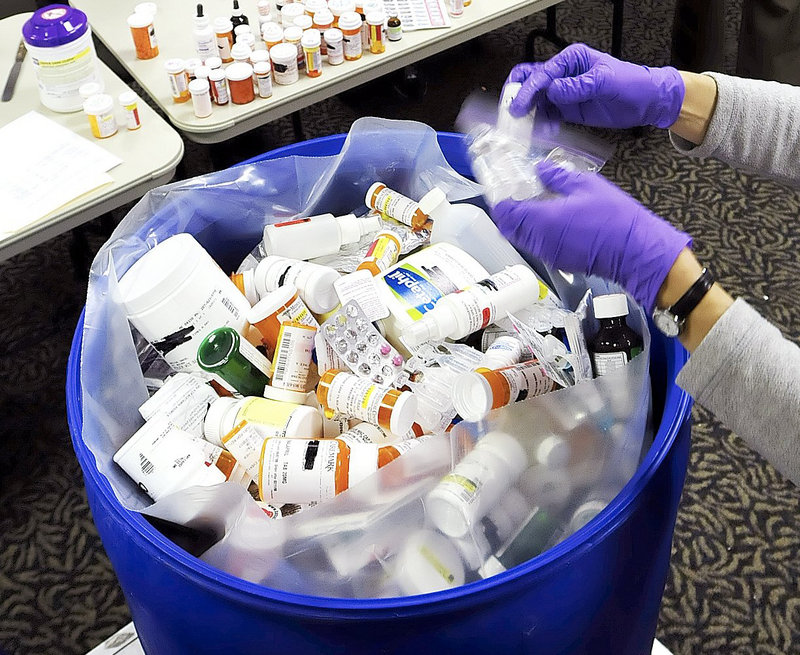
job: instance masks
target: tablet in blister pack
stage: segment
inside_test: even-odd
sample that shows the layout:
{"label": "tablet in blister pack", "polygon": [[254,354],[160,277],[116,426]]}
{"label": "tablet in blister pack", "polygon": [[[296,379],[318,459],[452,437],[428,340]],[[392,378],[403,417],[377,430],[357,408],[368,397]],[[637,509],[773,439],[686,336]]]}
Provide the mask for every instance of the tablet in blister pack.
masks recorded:
{"label": "tablet in blister pack", "polygon": [[403,370],[404,359],[377,330],[366,316],[357,301],[351,300],[346,303],[321,326],[322,334],[336,353],[356,375],[371,379],[375,384],[391,385]]}

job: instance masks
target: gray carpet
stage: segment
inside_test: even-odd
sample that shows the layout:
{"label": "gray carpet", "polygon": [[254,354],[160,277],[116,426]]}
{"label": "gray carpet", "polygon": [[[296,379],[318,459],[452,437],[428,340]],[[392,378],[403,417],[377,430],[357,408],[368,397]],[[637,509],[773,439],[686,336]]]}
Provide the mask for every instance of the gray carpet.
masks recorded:
{"label": "gray carpet", "polygon": [[[85,296],[85,272],[73,269],[70,254],[82,240],[92,253],[103,243],[108,226],[97,220],[75,235],[64,235],[1,264],[0,291],[5,302],[0,333],[0,413],[5,457],[0,462],[0,649],[12,653],[84,653],[130,620],[128,611],[89,514],[80,471],[69,443],[64,395],[66,361],[73,331]],[[695,408],[690,467],[676,526],[671,567],[657,635],[674,653],[787,653],[800,651],[800,492],[703,409]],[[719,163],[692,161],[673,151],[664,132],[649,130],[606,134],[618,147],[604,172],[654,210],[695,235],[695,250],[731,292],[745,297],[794,340],[800,339],[800,238],[798,193],[766,180],[736,172]],[[531,29],[545,24],[540,14],[422,64],[429,90],[421,101],[400,98],[386,79],[364,92],[337,97],[301,112],[307,138],[346,131],[353,120],[365,114],[425,121],[437,129],[450,130],[462,98],[479,85],[497,91],[511,65],[522,57],[524,38]],[[668,63],[673,1],[626,2],[624,53],[628,59],[655,65]],[[294,141],[291,122],[287,117],[214,150],[188,143],[181,176],[194,176]],[[566,0],[558,15],[563,36],[602,48],[610,47],[610,7],[602,0]],[[728,2],[726,69],[732,70],[738,24],[738,2]],[[111,223],[120,220],[127,208],[114,212]]]}

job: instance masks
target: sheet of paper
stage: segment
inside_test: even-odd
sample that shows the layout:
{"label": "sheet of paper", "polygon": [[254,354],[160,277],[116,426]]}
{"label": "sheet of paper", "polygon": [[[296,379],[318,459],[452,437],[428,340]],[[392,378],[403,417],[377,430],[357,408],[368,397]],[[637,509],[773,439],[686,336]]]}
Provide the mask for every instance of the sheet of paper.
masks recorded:
{"label": "sheet of paper", "polygon": [[398,16],[401,20],[403,31],[449,27],[452,23],[442,0],[384,0],[384,6],[387,16]]}
{"label": "sheet of paper", "polygon": [[107,172],[123,161],[109,152],[36,112],[32,111],[0,128],[0,152],[7,153],[0,161],[0,204],[4,209],[0,221],[0,233],[12,233],[30,224],[78,197],[113,181]]}

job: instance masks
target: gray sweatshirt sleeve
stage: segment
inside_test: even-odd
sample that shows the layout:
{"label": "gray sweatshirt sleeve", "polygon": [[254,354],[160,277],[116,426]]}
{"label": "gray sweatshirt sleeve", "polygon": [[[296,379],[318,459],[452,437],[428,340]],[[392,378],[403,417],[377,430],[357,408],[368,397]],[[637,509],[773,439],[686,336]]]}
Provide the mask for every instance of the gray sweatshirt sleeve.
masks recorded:
{"label": "gray sweatshirt sleeve", "polygon": [[677,383],[764,457],[796,485],[800,486],[800,348],[783,337],[779,331],[742,299],[737,299],[718,321],[696,349],[678,376]]}
{"label": "gray sweatshirt sleeve", "polygon": [[716,107],[703,143],[696,146],[670,132],[673,145],[680,151],[693,157],[713,157],[740,169],[761,174],[800,188],[800,101],[800,87],[775,82],[744,79],[716,73],[706,73],[716,80],[718,94]]}

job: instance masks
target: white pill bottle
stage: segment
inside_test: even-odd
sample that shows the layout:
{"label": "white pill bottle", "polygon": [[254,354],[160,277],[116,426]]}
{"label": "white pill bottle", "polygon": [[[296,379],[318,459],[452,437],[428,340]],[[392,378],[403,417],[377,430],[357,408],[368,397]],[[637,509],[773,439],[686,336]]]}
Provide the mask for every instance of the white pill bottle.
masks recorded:
{"label": "white pill bottle", "polygon": [[101,93],[104,87],[91,34],[91,30],[85,12],[65,5],[50,5],[35,12],[22,27],[23,38],[32,60],[43,105],[53,111],[67,113],[81,110],[83,102],[78,90],[84,83],[93,82],[99,84]]}
{"label": "white pill bottle", "polygon": [[129,321],[161,354],[176,371],[192,372],[205,378],[209,376],[198,366],[196,359],[198,346],[211,331],[220,327],[228,326],[242,333],[246,325],[246,318],[250,303],[201,245],[189,233],[179,233],[161,242],[142,256],[121,278],[119,284],[122,305]]}

